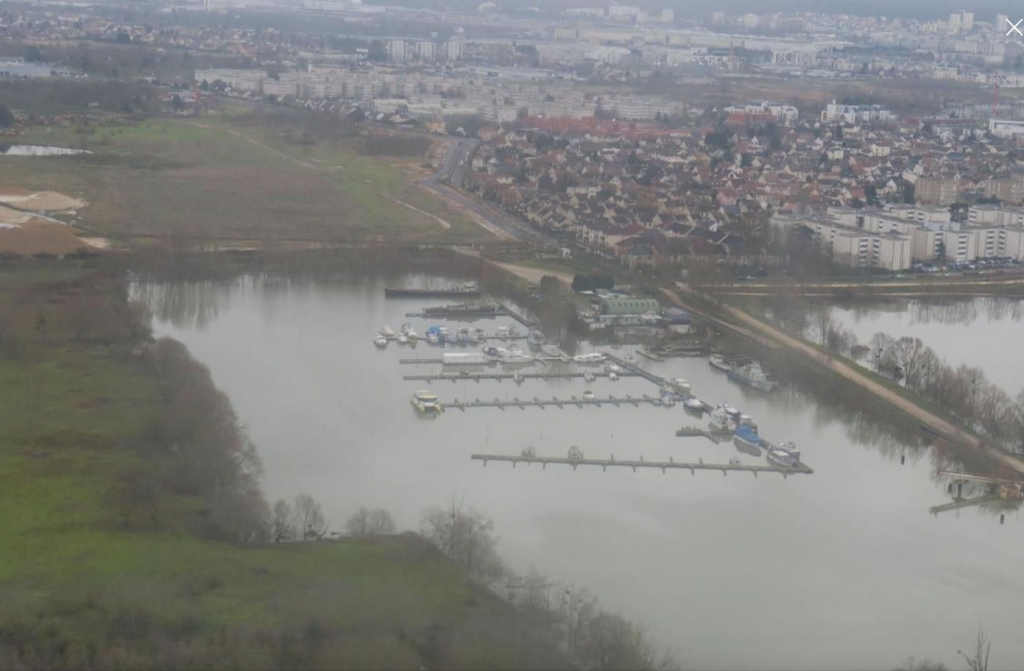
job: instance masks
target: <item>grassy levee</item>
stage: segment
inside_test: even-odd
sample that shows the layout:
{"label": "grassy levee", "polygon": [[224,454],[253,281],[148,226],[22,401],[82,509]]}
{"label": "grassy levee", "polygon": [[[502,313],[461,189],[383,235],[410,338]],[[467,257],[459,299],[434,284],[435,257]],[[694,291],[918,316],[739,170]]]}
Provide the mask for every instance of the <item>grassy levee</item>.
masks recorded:
{"label": "grassy levee", "polygon": [[257,112],[206,118],[154,118],[141,121],[114,120],[85,127],[38,128],[18,138],[18,142],[49,144],[85,149],[94,154],[71,157],[33,158],[0,156],[0,172],[8,174],[10,186],[62,191],[86,199],[90,204],[79,213],[79,222],[91,230],[138,239],[177,237],[228,241],[329,243],[374,240],[436,243],[478,241],[492,237],[484,229],[413,183],[427,172],[417,164],[423,156],[402,159],[362,155],[365,129],[355,129],[332,118],[325,119],[297,113],[281,117]]}
{"label": "grassy levee", "polygon": [[[505,603],[479,587],[437,550],[413,534],[356,540],[272,544],[223,542],[200,537],[193,528],[208,506],[198,495],[158,483],[172,461],[139,447],[167,411],[166,382],[151,362],[148,335],[108,328],[126,312],[124,290],[113,277],[64,261],[4,261],[0,272],[0,476],[0,668],[544,668],[563,665],[538,634]],[[119,499],[126,477],[157,484],[137,505]]]}

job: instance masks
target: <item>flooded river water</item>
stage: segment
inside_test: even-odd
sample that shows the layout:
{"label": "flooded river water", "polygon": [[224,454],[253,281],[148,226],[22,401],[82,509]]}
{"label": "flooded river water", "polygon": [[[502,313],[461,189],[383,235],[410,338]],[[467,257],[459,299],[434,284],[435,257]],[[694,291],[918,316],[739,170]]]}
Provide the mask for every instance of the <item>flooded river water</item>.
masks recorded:
{"label": "flooded river water", "polygon": [[[561,581],[590,587],[605,608],[644,624],[659,643],[672,647],[686,669],[793,668],[809,669],[892,668],[913,654],[958,667],[957,649],[969,647],[980,623],[993,640],[992,668],[1015,668],[1024,663],[1024,642],[1017,632],[1024,589],[1024,543],[1016,510],[1001,525],[995,512],[974,507],[933,517],[928,507],[949,501],[944,483],[935,480],[932,451],[870,438],[872,423],[838,413],[785,388],[770,396],[738,387],[699,358],[643,363],[658,373],[690,380],[694,393],[709,403],[729,402],[755,417],[765,438],[796,442],[815,474],[795,476],[675,472],[526,467],[469,460],[472,453],[517,454],[531,444],[539,455],[562,456],[575,444],[589,457],[718,462],[741,456],[731,444],[673,435],[683,425],[705,425],[680,408],[630,407],[449,411],[430,421],[415,415],[409,397],[427,383],[401,380],[403,375],[436,370],[438,365],[400,365],[400,357],[439,357],[437,348],[373,347],[372,336],[382,326],[411,321],[421,335],[429,322],[403,315],[439,301],[383,300],[383,281],[357,284],[264,285],[244,281],[229,286],[173,285],[151,292],[158,310],[155,331],[184,342],[229,396],[261,452],[269,500],[309,493],[321,501],[335,529],[360,505],[387,507],[402,529],[418,529],[422,509],[456,498],[494,518],[501,556],[519,573],[532,567]],[[433,383],[442,400],[554,396],[658,393],[650,383],[637,379],[594,381]],[[474,323],[492,332],[502,319]]]}

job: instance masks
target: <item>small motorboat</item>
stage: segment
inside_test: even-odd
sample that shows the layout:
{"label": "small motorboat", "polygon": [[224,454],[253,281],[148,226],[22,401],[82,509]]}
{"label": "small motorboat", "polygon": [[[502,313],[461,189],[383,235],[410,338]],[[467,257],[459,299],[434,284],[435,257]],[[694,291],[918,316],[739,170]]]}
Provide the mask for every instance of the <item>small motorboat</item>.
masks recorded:
{"label": "small motorboat", "polygon": [[441,412],[443,409],[436,394],[428,390],[418,390],[412,395],[411,403],[417,411],[424,414]]}
{"label": "small motorboat", "polygon": [[400,333],[407,336],[412,331],[412,327],[410,323],[406,322],[407,323],[403,323],[400,329]]}
{"label": "small motorboat", "polygon": [[583,399],[587,400],[591,400],[595,399],[595,395],[593,391],[589,390],[588,390],[583,393]]}
{"label": "small motorboat", "polygon": [[521,332],[517,326],[513,324],[508,327],[507,332],[508,337],[514,338],[515,337],[519,337],[521,334]]}
{"label": "small motorboat", "polygon": [[409,340],[406,334],[403,333],[398,335],[397,340],[398,344],[403,345],[408,344]]}
{"label": "small motorboat", "polygon": [[608,379],[611,381],[618,381],[619,377],[617,373],[613,371],[612,371],[608,373]]}
{"label": "small motorboat", "polygon": [[385,325],[379,332],[381,336],[388,340],[396,339],[397,336],[394,330],[389,327]]}
{"label": "small motorboat", "polygon": [[585,373],[584,374],[584,380],[586,383],[590,383],[595,381],[595,377],[593,373],[587,372]]}
{"label": "small motorboat", "polygon": [[379,348],[383,348],[387,347],[388,343],[388,339],[381,334],[379,332],[374,338],[374,344]]}
{"label": "small motorboat", "polygon": [[694,396],[687,398],[684,402],[684,406],[686,409],[698,411],[703,411],[705,406],[702,400]]}

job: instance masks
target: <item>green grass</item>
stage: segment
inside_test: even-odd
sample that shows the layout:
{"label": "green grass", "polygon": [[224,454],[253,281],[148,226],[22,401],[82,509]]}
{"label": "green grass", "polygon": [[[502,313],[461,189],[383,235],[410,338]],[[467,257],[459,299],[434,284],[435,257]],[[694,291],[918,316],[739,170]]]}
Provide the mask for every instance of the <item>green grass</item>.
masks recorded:
{"label": "green grass", "polygon": [[[281,133],[290,130],[280,119],[254,125],[231,115],[223,118],[153,119],[135,123],[103,122],[88,128],[38,128],[19,138],[19,142],[52,144],[94,151],[93,156],[34,159],[0,156],[0,175],[9,174],[8,184],[31,188],[56,190],[87,199],[91,205],[81,211],[81,224],[108,234],[200,237],[258,241],[343,242],[371,239],[425,242],[463,242],[489,239],[488,232],[412,182],[426,174],[417,162],[362,156],[357,149],[363,138],[328,134],[312,146],[288,142]],[[421,213],[403,206],[402,202],[449,222],[450,228]]]}
{"label": "green grass", "polygon": [[[160,495],[158,529],[139,524],[126,531],[109,492],[127,468],[159,468],[130,446],[161,413],[160,383],[155,370],[140,357],[103,346],[75,344],[61,326],[62,303],[77,293],[109,291],[110,284],[53,260],[0,270],[0,317],[17,335],[0,342],[0,553],[0,667],[18,666],[8,645],[20,646],[39,665],[153,667],[176,665],[353,668],[420,668],[434,628],[454,633],[444,647],[447,667],[519,667],[530,648],[514,636],[515,614],[506,605],[473,584],[463,572],[418,536],[401,536],[331,542],[241,546],[205,541],[189,534],[176,517],[193,505],[187,498]],[[482,622],[491,624],[484,639],[458,633]],[[33,327],[36,314],[46,314],[47,327]]]}

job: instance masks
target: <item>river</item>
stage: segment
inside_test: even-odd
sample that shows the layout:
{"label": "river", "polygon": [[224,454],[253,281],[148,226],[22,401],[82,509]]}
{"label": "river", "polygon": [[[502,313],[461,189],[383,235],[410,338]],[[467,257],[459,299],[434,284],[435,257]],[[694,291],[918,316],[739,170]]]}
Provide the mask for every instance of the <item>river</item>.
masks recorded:
{"label": "river", "polygon": [[[211,369],[216,384],[228,394],[259,449],[266,472],[264,486],[269,500],[309,493],[321,501],[335,529],[360,505],[387,507],[402,529],[418,529],[422,509],[456,498],[494,518],[501,556],[519,573],[531,569],[593,590],[607,609],[644,624],[655,640],[674,649],[685,669],[889,669],[914,654],[959,667],[957,649],[971,646],[980,623],[993,640],[992,668],[1015,668],[1024,663],[1024,642],[1016,631],[1024,587],[1024,549],[1016,510],[1001,525],[995,512],[974,507],[933,517],[927,508],[949,500],[945,487],[931,475],[936,466],[931,451],[866,437],[874,423],[844,416],[796,392],[781,390],[770,396],[735,386],[700,358],[644,363],[660,374],[688,378],[696,395],[711,403],[728,401],[755,417],[767,439],[796,441],[814,474],[794,476],[703,473],[527,467],[470,461],[471,453],[517,454],[531,443],[539,455],[564,456],[572,444],[589,456],[718,462],[741,456],[731,444],[673,436],[680,426],[701,424],[681,408],[627,407],[449,411],[433,421],[419,418],[408,404],[411,393],[427,384],[401,380],[402,375],[435,370],[433,365],[400,365],[399,357],[440,356],[432,347],[375,349],[371,337],[385,323],[397,329],[407,313],[439,301],[383,300],[383,282],[300,284],[242,281],[228,286],[172,285],[157,290],[156,334],[178,338]],[[584,381],[460,382],[434,383],[441,399],[583,395]],[[589,384],[598,395],[657,393],[651,384],[635,378]],[[484,320],[475,324],[492,332],[503,320]],[[409,319],[422,335],[428,322]]]}
{"label": "river", "polygon": [[910,336],[919,338],[939,356],[955,366],[963,364],[980,367],[987,378],[1014,397],[1024,389],[1024,369],[1020,365],[1018,344],[1022,330],[1021,320],[1024,315],[1024,301],[1000,298],[978,298],[940,301],[901,300],[833,308],[832,314],[839,323],[852,330],[861,344],[868,344],[875,333],[881,332],[896,338]]}

